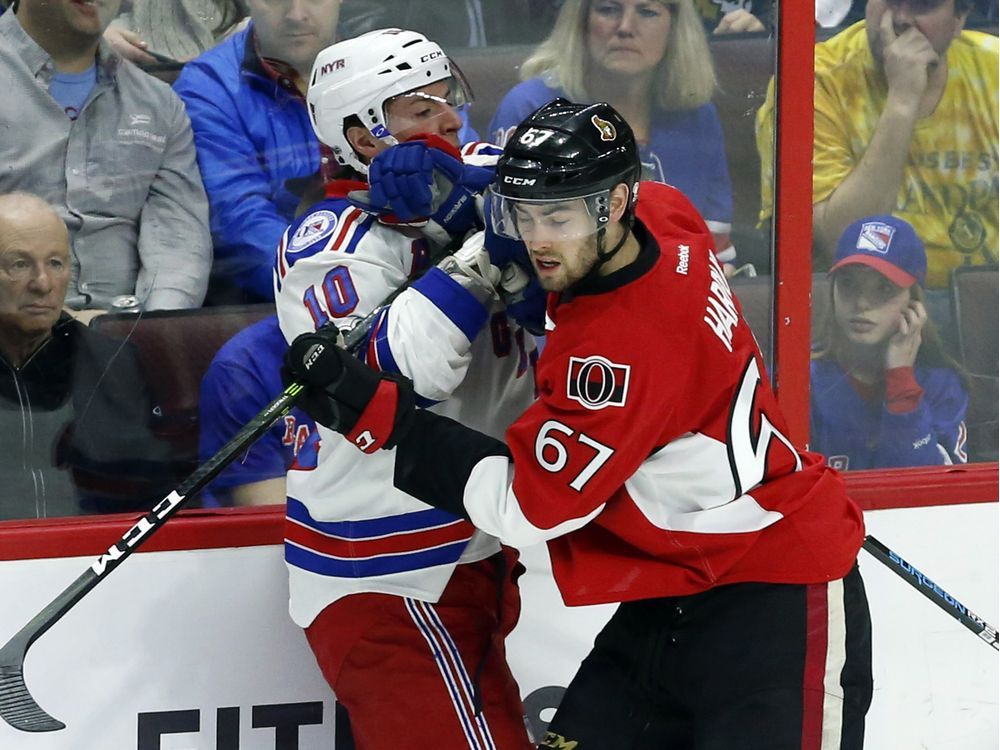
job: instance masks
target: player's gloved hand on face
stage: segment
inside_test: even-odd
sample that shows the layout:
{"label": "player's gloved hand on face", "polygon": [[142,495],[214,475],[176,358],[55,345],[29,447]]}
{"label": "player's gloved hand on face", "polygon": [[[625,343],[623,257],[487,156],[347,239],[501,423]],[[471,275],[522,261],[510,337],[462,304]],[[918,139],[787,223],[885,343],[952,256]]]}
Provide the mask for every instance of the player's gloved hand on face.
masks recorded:
{"label": "player's gloved hand on face", "polygon": [[460,151],[441,137],[434,135],[420,135],[409,141],[394,145],[377,155],[369,166],[369,190],[367,196],[362,192],[352,192],[347,197],[355,206],[381,213],[388,212],[403,222],[431,219],[454,236],[482,226],[476,199],[493,179],[494,168],[467,165],[463,162]]}
{"label": "player's gloved hand on face", "polygon": [[285,383],[295,381],[307,386],[299,399],[299,406],[317,422],[342,434],[364,452],[371,453],[381,448],[393,448],[408,431],[415,411],[415,399],[412,383],[400,374],[377,372],[342,348],[343,338],[332,324],[314,332],[302,333],[290,345],[282,372]]}
{"label": "player's gloved hand on face", "polygon": [[500,295],[506,306],[508,316],[519,324],[530,333],[536,336],[544,335],[544,328],[547,298],[547,292],[542,288],[536,275],[527,271],[515,261],[503,268],[499,287]]}

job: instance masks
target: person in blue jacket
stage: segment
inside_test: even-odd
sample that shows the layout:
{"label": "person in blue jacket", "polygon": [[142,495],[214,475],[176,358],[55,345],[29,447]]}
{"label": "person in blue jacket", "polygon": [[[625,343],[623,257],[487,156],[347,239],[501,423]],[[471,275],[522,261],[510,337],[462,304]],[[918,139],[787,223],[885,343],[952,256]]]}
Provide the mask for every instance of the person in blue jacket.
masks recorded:
{"label": "person in blue jacket", "polygon": [[[309,207],[321,197],[324,182],[337,176],[339,168],[331,152],[320,144],[311,126],[304,97],[316,53],[336,42],[340,0],[315,0],[310,3],[279,4],[264,0],[247,0],[251,20],[248,27],[186,64],[173,87],[185,104],[192,125],[199,164],[209,202],[214,255],[212,278],[205,304],[273,303],[272,272],[277,244],[300,207]],[[462,112],[464,127],[459,136],[462,144],[476,137]]]}
{"label": "person in blue jacket", "polygon": [[303,96],[315,54],[335,41],[341,0],[320,0],[287,8],[261,0],[250,0],[247,5],[252,19],[247,28],[187,63],[174,85],[191,119],[198,159],[210,207],[210,224],[215,255],[208,304],[273,301],[271,272],[277,243],[293,216],[306,189],[318,180],[322,160],[319,145],[312,131]]}
{"label": "person in blue jacket", "polygon": [[[202,379],[199,406],[199,457],[203,463],[213,455],[256,415],[283,391],[280,370],[287,345],[279,328],[276,315],[272,315],[240,331],[220,348]],[[241,456],[228,466],[201,494],[204,507],[217,507],[285,503],[285,475],[290,468],[310,469],[316,467],[318,438],[314,422],[298,408],[293,408]]]}
{"label": "person in blue jacket", "polygon": [[965,463],[967,393],[961,368],[947,353],[923,303],[927,263],[924,245],[910,224],[896,217],[879,215],[862,219],[849,226],[840,238],[832,268],[831,309],[811,365],[811,449],[827,455],[829,464],[839,470],[884,468]]}
{"label": "person in blue jacket", "polygon": [[558,97],[581,103],[606,101],[624,116],[636,135],[643,169],[642,179],[668,183],[680,189],[695,205],[713,234],[720,262],[733,264],[736,254],[730,239],[733,212],[731,185],[721,124],[712,99],[715,86],[714,67],[700,17],[691,0],[565,0],[551,33],[520,68],[523,81],[505,94],[489,126],[488,141],[503,146],[517,125],[536,109]]}

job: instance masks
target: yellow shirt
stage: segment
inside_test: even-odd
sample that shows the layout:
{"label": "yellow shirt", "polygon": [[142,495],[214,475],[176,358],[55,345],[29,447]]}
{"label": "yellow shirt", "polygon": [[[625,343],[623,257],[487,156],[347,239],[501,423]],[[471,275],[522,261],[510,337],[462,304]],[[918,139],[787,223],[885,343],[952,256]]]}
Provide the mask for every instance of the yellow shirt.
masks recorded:
{"label": "yellow shirt", "polygon": [[[998,39],[992,35],[964,30],[947,51],[949,77],[943,95],[934,112],[916,125],[893,214],[911,223],[926,245],[928,260],[927,287],[946,287],[951,268],[961,265],[997,263],[998,219],[998,67]],[[887,87],[870,54],[863,20],[816,47],[815,127],[813,157],[813,203],[824,201],[857,166],[872,138],[886,101]],[[762,164],[762,222],[768,220],[773,210],[771,203],[773,136],[773,80],[766,100],[757,116],[757,142]]]}

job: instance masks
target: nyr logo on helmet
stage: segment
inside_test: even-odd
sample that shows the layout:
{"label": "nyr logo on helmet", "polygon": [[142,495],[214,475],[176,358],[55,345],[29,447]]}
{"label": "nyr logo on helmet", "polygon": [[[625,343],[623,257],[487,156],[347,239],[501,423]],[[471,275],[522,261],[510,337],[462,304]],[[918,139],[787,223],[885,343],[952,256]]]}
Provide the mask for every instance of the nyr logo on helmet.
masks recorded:
{"label": "nyr logo on helmet", "polygon": [[856,247],[860,250],[864,250],[881,254],[887,253],[895,231],[895,227],[881,222],[874,221],[864,223],[861,228]]}
{"label": "nyr logo on helmet", "polygon": [[292,237],[287,252],[292,253],[300,252],[331,235],[335,231],[337,224],[337,215],[331,211],[319,210],[307,216],[299,226]]}
{"label": "nyr logo on helmet", "polygon": [[598,131],[602,141],[612,141],[616,139],[617,135],[617,131],[612,123],[599,117],[596,114],[591,117],[591,122]]}
{"label": "nyr logo on helmet", "polygon": [[610,406],[624,407],[626,401],[630,375],[630,366],[614,363],[603,357],[595,355],[585,358],[570,357],[567,384],[567,394],[569,398],[578,402],[587,409],[598,410]]}
{"label": "nyr logo on helmet", "polygon": [[341,58],[336,60],[326,63],[320,68],[319,75],[321,77],[338,70],[343,70],[346,65],[346,58]]}

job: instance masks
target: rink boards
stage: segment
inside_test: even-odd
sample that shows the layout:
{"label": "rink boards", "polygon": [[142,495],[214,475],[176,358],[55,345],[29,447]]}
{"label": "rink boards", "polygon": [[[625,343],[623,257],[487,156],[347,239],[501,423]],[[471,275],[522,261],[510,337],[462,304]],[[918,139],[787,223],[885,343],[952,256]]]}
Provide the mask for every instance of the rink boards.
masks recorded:
{"label": "rink boards", "polygon": [[[234,513],[187,537],[190,548],[137,553],[36,642],[28,654],[24,672],[31,693],[43,708],[68,725],[64,731],[46,734],[23,734],[0,722],[0,748],[15,750],[78,750],[89,747],[128,750],[336,750],[334,697],[320,676],[300,630],[286,616],[287,582],[280,544],[259,542],[281,532],[277,511]],[[873,613],[875,689],[866,745],[867,749],[994,750],[998,745],[998,654],[863,552],[861,562]],[[867,511],[868,531],[906,557],[952,595],[995,625],[998,619],[998,516],[996,503]],[[565,608],[548,575],[545,549],[533,547],[522,554],[529,572],[522,578],[523,616],[507,645],[533,727],[543,727],[569,678],[613,608]],[[5,641],[73,579],[128,526],[95,523],[66,537],[65,550],[93,548],[93,555],[0,561],[0,641]],[[30,549],[33,535],[41,539],[61,532],[53,523],[19,529],[16,537],[0,529],[0,552]]]}

